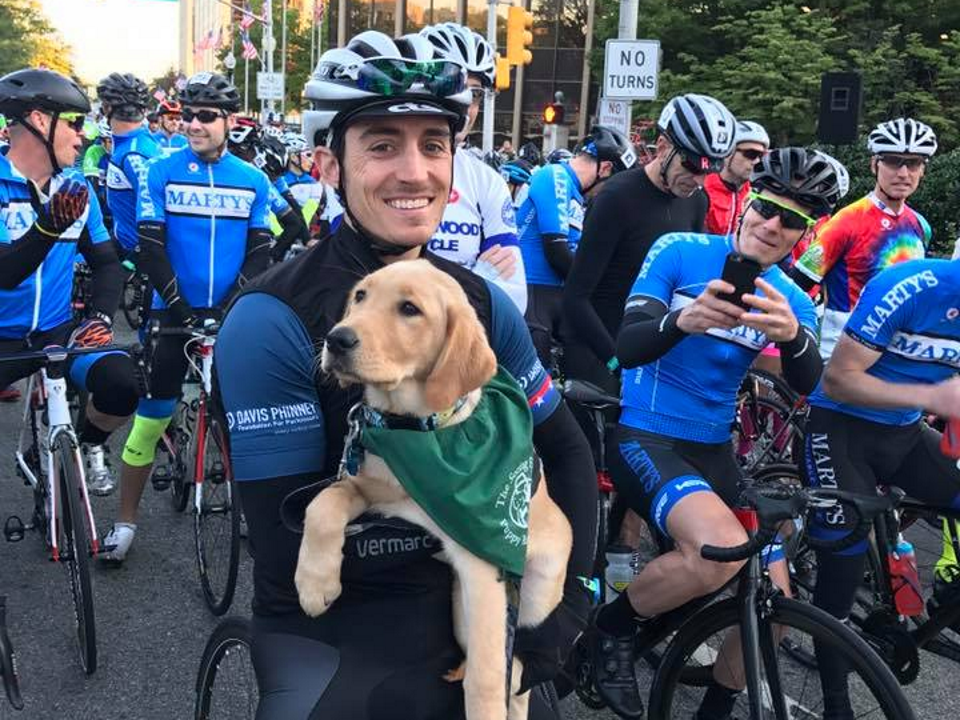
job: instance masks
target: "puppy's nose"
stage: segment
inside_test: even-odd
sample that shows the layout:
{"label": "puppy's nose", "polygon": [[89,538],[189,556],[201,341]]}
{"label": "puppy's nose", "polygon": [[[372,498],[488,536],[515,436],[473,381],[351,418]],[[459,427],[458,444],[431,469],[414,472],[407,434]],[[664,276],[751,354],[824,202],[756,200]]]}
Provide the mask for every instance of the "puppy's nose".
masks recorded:
{"label": "puppy's nose", "polygon": [[343,355],[354,349],[358,346],[360,341],[354,330],[348,327],[341,326],[333,329],[326,337],[326,345],[330,352],[336,355]]}

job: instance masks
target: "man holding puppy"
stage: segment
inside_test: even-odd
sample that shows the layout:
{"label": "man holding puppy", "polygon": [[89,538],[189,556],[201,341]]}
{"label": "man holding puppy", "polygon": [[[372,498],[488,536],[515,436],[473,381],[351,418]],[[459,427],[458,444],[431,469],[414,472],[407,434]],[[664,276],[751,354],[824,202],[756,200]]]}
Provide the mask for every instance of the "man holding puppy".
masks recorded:
{"label": "man holding puppy", "polygon": [[[261,691],[258,717],[376,720],[464,717],[461,685],[442,680],[443,674],[460,663],[460,651],[452,633],[450,568],[434,559],[439,544],[417,526],[363,516],[344,545],[343,594],[323,615],[311,619],[301,610],[293,580],[301,537],[281,524],[280,505],[290,492],[336,474],[344,445],[348,409],[361,398],[359,388],[342,388],[319,373],[318,353],[329,330],[341,319],[351,287],[361,278],[390,263],[423,257],[453,277],[465,290],[501,365],[520,381],[534,417],[534,444],[542,459],[550,492],[573,526],[574,539],[563,603],[539,629],[519,632],[514,649],[524,664],[524,689],[552,678],[583,624],[590,599],[580,578],[590,576],[594,550],[596,500],[590,454],[586,442],[538,361],[521,315],[504,293],[473,273],[424,251],[442,217],[451,189],[455,135],[465,120],[471,97],[461,65],[435,58],[431,44],[417,35],[397,39],[369,30],[322,56],[303,94],[312,107],[304,114],[304,130],[325,182],[337,187],[345,209],[344,222],[330,239],[264,275],[245,290],[228,314],[216,347],[216,371],[230,433],[232,458],[255,560],[253,655]],[[530,717],[551,717],[535,696]]]}

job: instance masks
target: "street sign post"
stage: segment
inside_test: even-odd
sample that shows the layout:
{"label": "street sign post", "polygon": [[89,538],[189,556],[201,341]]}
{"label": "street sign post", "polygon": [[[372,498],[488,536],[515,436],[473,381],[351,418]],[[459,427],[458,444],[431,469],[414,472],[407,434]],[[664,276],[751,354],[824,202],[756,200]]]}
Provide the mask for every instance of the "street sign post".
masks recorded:
{"label": "street sign post", "polygon": [[257,72],[257,96],[259,100],[274,101],[281,100],[284,96],[284,77],[282,73],[274,72]]}
{"label": "street sign post", "polygon": [[625,101],[616,100],[612,100],[605,98],[601,98],[598,105],[597,124],[616,129],[623,133],[626,137],[630,138],[631,110],[630,103]]}
{"label": "street sign post", "polygon": [[641,40],[607,39],[605,47],[604,82],[602,96],[609,100],[653,100],[657,98],[660,42],[656,40]]}

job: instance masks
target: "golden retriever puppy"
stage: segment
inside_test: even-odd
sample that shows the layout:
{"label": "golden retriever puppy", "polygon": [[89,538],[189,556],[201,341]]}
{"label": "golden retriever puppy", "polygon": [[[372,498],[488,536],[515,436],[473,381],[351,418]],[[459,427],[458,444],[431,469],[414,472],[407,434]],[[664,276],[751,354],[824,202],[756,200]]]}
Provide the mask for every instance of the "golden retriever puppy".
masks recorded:
{"label": "golden retriever puppy", "polygon": [[[496,372],[496,359],[487,341],[485,332],[459,283],[424,260],[397,262],[362,279],[352,292],[343,320],[328,333],[322,355],[322,369],[335,375],[342,384],[359,383],[365,387],[365,403],[379,412],[427,418],[439,412],[443,428],[466,421],[480,402],[483,387]],[[324,612],[341,594],[340,574],[346,525],[367,510],[417,523],[442,541],[444,558],[454,569],[454,630],[466,657],[465,664],[447,677],[463,677],[467,720],[505,720],[508,716],[504,654],[508,597],[497,567],[460,546],[408,494],[383,458],[366,451],[356,476],[343,472],[337,482],[320,493],[307,508],[295,579],[302,608],[312,617]],[[519,624],[526,627],[539,625],[559,603],[573,536],[568,521],[548,495],[542,476],[528,508],[526,557],[519,608]],[[509,719],[526,719],[528,696],[511,696]],[[518,687],[521,662],[514,660],[512,687]]]}

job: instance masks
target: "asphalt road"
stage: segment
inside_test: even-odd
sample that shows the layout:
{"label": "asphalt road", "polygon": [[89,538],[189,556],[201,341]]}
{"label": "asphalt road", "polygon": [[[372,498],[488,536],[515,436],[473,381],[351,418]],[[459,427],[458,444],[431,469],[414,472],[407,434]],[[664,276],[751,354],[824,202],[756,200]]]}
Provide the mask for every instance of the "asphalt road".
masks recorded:
{"label": "asphalt road", "polygon": [[[99,651],[99,668],[93,676],[85,677],[77,659],[68,580],[63,569],[48,561],[40,538],[31,532],[19,545],[0,542],[0,592],[8,597],[8,625],[17,651],[26,709],[18,714],[0,701],[0,718],[29,718],[33,720],[176,720],[192,718],[196,672],[204,644],[217,621],[206,609],[199,587],[194,557],[191,516],[173,512],[167,494],[160,495],[147,486],[136,541],[126,563],[119,569],[94,568],[93,578]],[[960,674],[956,665],[924,652],[921,676],[907,691],[920,719],[960,717]],[[31,493],[14,474],[13,452],[19,427],[20,405],[0,405],[0,520],[13,513],[29,518]],[[249,609],[251,590],[249,558],[243,552],[239,588],[231,612],[244,615]],[[116,514],[117,496],[92,499],[100,533],[105,533]],[[612,713],[589,711],[572,698],[563,703],[567,720],[610,720]],[[934,534],[922,532],[917,541],[921,563],[929,562],[937,542]],[[649,684],[649,672],[640,665],[642,688]],[[119,457],[115,439],[114,458]],[[114,436],[125,437],[125,429]]]}

